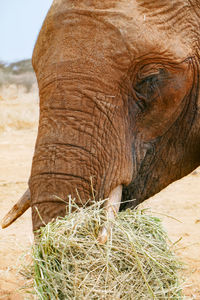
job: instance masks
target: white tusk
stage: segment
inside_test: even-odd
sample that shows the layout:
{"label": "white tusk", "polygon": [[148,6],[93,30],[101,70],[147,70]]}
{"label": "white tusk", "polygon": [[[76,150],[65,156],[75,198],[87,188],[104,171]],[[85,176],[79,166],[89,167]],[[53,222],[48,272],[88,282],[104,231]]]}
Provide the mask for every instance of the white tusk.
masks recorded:
{"label": "white tusk", "polygon": [[19,200],[6,215],[1,221],[1,227],[4,228],[8,227],[10,225],[26,211],[30,206],[30,191],[28,188],[27,190]]}
{"label": "white tusk", "polygon": [[[120,185],[113,189],[109,195],[108,199],[105,203],[104,207],[107,213],[107,219],[112,221],[113,220],[114,220],[119,210],[121,201],[122,193],[122,185]],[[98,239],[99,243],[104,244],[105,244],[107,240],[110,233],[111,228],[112,224],[107,225],[109,226],[103,226],[98,236]]]}

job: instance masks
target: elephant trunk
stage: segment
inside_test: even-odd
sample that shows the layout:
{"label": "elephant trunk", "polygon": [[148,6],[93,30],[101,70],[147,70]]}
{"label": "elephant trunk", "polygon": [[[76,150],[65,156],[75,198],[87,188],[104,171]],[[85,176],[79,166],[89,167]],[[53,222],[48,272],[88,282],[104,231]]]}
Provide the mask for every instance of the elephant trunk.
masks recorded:
{"label": "elephant trunk", "polygon": [[69,194],[73,198],[78,206],[89,204],[95,190],[96,199],[108,197],[112,190],[120,185],[127,184],[131,181],[132,175],[132,169],[126,164],[131,159],[126,157],[127,152],[123,146],[127,144],[124,126],[119,124],[125,124],[121,119],[124,113],[116,106],[112,105],[107,99],[99,100],[95,94],[86,97],[83,93],[68,93],[65,88],[64,94],[60,93],[54,94],[47,98],[45,92],[40,88],[40,120],[38,134],[29,184],[31,195],[31,201],[33,225],[33,230],[35,230],[58,216],[64,216],[67,212],[67,206]]}

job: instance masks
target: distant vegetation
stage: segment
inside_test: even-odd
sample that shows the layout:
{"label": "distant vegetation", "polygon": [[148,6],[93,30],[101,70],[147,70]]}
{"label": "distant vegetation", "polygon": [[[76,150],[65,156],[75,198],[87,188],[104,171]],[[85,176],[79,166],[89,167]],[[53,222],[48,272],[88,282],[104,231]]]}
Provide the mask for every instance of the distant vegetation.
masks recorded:
{"label": "distant vegetation", "polygon": [[4,87],[8,87],[11,85],[15,85],[18,87],[23,86],[21,87],[25,87],[26,92],[30,92],[36,85],[36,80],[35,76],[30,59],[26,59],[28,60],[24,60],[8,64],[4,62],[0,61],[0,88]]}
{"label": "distant vegetation", "polygon": [[38,99],[39,101],[36,79],[35,75],[33,71],[30,58],[29,60],[24,60],[8,64],[4,62],[0,61],[0,135],[2,131],[12,130],[27,129],[31,129],[36,127],[38,123]]}
{"label": "distant vegetation", "polygon": [[18,75],[27,72],[33,72],[32,64],[31,63],[31,59],[26,59],[28,60],[24,60],[8,64],[4,63],[5,62],[0,61],[0,69],[5,71],[8,72]]}

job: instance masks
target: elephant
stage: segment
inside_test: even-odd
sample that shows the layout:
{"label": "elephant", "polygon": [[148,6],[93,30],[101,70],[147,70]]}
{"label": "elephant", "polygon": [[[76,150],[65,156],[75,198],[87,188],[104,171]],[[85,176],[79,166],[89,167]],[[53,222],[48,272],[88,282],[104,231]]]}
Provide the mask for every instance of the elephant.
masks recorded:
{"label": "elephant", "polygon": [[32,214],[33,231],[59,216],[65,216],[67,208],[68,195],[76,199],[77,206],[90,205],[93,200],[108,198],[105,207],[111,218],[119,211],[137,206],[141,202],[157,193],[174,181],[188,174],[200,164],[199,146],[200,142],[200,103],[199,86],[200,42],[199,38],[200,24],[200,2],[195,0],[54,0],[41,29],[33,52],[32,61],[39,88],[40,104],[40,113],[39,126],[28,189],[19,201],[3,220],[3,227],[7,226],[31,206]]}

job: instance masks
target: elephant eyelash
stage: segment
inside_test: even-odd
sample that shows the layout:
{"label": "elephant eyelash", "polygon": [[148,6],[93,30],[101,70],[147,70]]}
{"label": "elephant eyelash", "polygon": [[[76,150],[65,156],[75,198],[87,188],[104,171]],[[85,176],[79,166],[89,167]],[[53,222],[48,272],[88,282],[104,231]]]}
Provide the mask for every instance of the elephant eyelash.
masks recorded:
{"label": "elephant eyelash", "polygon": [[141,76],[139,76],[138,81],[136,84],[136,89],[137,89],[147,84],[152,87],[154,87],[156,88],[155,84],[159,82],[160,83],[162,83],[164,80],[169,79],[169,75],[167,71],[165,69],[161,69],[160,67],[159,72],[158,72],[150,74],[147,76],[141,78]]}
{"label": "elephant eyelash", "polygon": [[140,83],[136,85],[135,90],[134,88],[136,99],[137,99],[136,103],[138,106],[142,111],[147,108],[148,103],[152,101],[152,99],[155,99],[156,97],[157,92],[159,88],[158,86],[159,80],[159,78],[157,74],[156,75],[152,75],[147,77],[140,82]]}
{"label": "elephant eyelash", "polygon": [[154,73],[149,75],[144,78],[140,78],[137,83],[133,86],[132,85],[131,90],[132,98],[135,99],[135,103],[142,112],[146,110],[150,104],[151,102],[155,101],[158,97],[162,98],[161,90],[161,86],[165,84],[170,78],[169,73],[165,70],[160,68],[159,72]]}
{"label": "elephant eyelash", "polygon": [[147,77],[141,81],[136,85],[136,91],[140,93],[141,94],[142,94],[141,91],[145,89],[145,90],[149,89],[153,91],[156,87],[156,86],[159,81],[158,75],[156,74],[157,75],[152,75]]}
{"label": "elephant eyelash", "polygon": [[138,107],[139,107],[141,111],[144,111],[146,109],[147,105],[146,98],[141,95],[141,94],[136,91],[135,90],[136,100],[137,98],[136,103]]}

